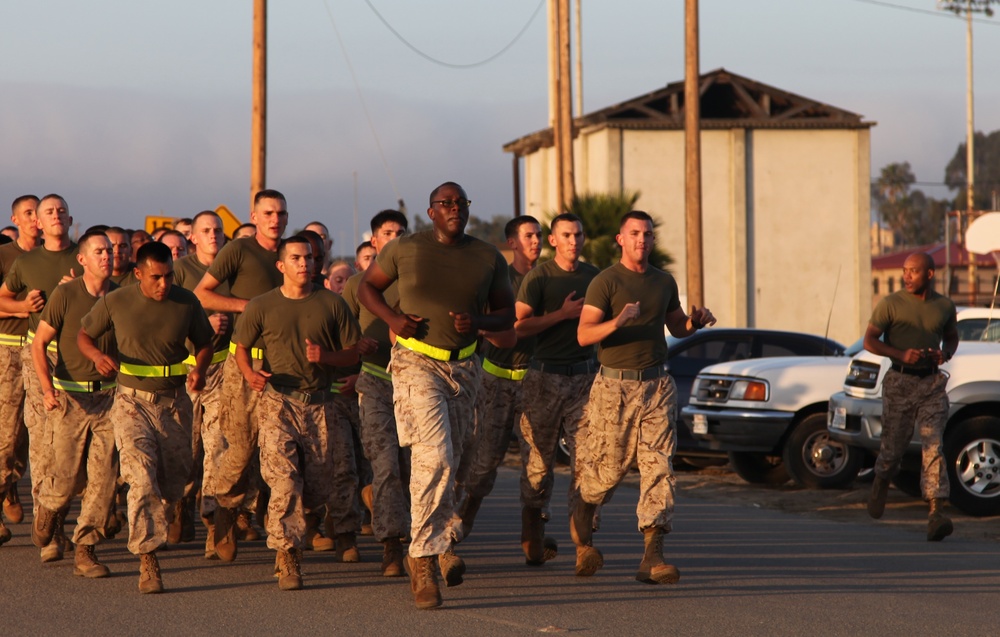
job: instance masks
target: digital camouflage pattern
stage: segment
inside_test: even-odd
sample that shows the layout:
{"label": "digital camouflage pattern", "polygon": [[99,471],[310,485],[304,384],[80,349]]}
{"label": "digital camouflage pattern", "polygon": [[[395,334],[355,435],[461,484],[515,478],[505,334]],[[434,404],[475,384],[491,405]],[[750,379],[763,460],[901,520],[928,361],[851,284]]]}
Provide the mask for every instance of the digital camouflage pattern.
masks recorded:
{"label": "digital camouflage pattern", "polygon": [[410,497],[411,529],[410,556],[415,558],[442,554],[462,538],[461,524],[454,512],[456,471],[461,457],[463,441],[473,425],[475,403],[480,381],[481,367],[477,357],[455,362],[444,362],[435,360],[397,345],[393,350],[390,368],[393,380],[394,408],[400,445],[411,449]]}
{"label": "digital camouflage pattern", "polygon": [[483,498],[490,494],[494,486],[498,468],[503,461],[522,414],[521,396],[522,385],[521,381],[500,378],[484,371],[481,377],[481,385],[476,405],[474,430],[464,454],[458,480],[463,492],[470,497]]}
{"label": "digital camouflage pattern", "polygon": [[0,501],[5,495],[8,488],[19,480],[24,471],[25,458],[21,457],[23,441],[27,435],[24,422],[24,380],[21,367],[21,347],[0,345]]}
{"label": "digital camouflage pattern", "polygon": [[220,421],[220,406],[222,398],[223,370],[224,361],[210,366],[207,373],[205,387],[201,392],[189,392],[193,409],[192,432],[193,460],[201,463],[200,477],[197,466],[193,470],[193,476],[185,488],[185,497],[195,494],[200,485],[201,493],[201,516],[207,517],[213,514],[216,508],[215,491],[215,482],[221,457],[226,449],[226,442],[223,436]]}
{"label": "digital camouflage pattern", "polygon": [[645,381],[615,380],[598,375],[594,380],[586,410],[583,434],[578,440],[575,468],[580,497],[589,504],[601,504],[609,497],[628,472],[633,462],[637,463],[640,475],[639,500],[637,507],[638,526],[640,530],[655,526],[670,531],[674,509],[675,479],[671,462],[676,444],[676,427],[677,409],[675,384],[669,375]]}
{"label": "digital camouflage pattern", "polygon": [[[234,356],[230,356],[223,364],[223,375],[219,422],[226,445],[219,462],[215,482],[215,495],[217,503],[228,508],[236,508],[244,505],[245,500],[252,499],[254,488],[253,460],[257,454],[259,420],[256,410],[261,394],[252,390],[240,371]],[[252,359],[253,369],[259,371],[263,364],[261,360]]]}
{"label": "digital camouflage pattern", "polygon": [[[350,402],[347,396],[334,395],[330,400],[334,417],[329,420],[328,429],[329,444],[332,461],[332,487],[327,505],[327,519],[333,523],[333,528],[327,528],[328,533],[356,533],[360,531],[362,519],[359,503],[358,468],[355,454],[354,433],[350,417],[358,411],[352,410],[345,403]],[[357,398],[352,394],[350,398]]]}
{"label": "digital camouflage pattern", "polygon": [[920,434],[922,451],[921,490],[925,500],[948,498],[950,486],[943,454],[943,433],[949,409],[949,403],[946,391],[947,376],[938,372],[922,378],[890,370],[886,373],[883,383],[883,410],[880,449],[875,467],[876,475],[890,478],[897,473],[904,454],[916,428]]}
{"label": "digital camouflage pattern", "polygon": [[[21,350],[21,365],[25,396],[24,407],[24,420],[28,437],[28,458],[31,468],[32,497],[37,500],[42,483],[47,480],[51,481],[53,458],[52,436],[46,425],[45,409],[41,387],[31,356],[30,345],[25,345]],[[55,367],[56,353],[47,351],[50,371]]]}

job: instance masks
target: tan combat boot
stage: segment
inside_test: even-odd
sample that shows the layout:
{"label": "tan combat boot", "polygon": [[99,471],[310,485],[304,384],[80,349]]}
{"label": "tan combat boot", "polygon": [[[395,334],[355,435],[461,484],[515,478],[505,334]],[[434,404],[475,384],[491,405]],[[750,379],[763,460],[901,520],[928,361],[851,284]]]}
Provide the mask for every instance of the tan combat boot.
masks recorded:
{"label": "tan combat boot", "polygon": [[170,510],[171,520],[168,526],[167,535],[167,542],[170,544],[179,544],[182,540],[182,502],[178,501],[170,505]]}
{"label": "tan combat boot", "polygon": [[522,507],[522,517],[521,545],[527,565],[537,566],[544,563],[544,549],[543,545],[544,535],[544,525],[541,515],[541,509],[533,507]]}
{"label": "tan combat boot", "polygon": [[869,515],[874,519],[879,519],[883,516],[889,487],[889,479],[876,475],[873,481],[871,495],[867,507]]}
{"label": "tan combat boot", "polygon": [[57,512],[47,509],[42,504],[37,504],[36,511],[32,526],[31,536],[33,544],[39,548],[45,547],[51,543],[55,533],[57,522]]}
{"label": "tan combat boot", "polygon": [[[319,528],[319,514],[310,512],[305,514],[306,530],[304,540],[304,546],[306,550],[321,551],[328,551],[335,549],[335,543],[334,539],[325,537]],[[327,527],[329,531],[333,526],[329,517],[327,517]]]}
{"label": "tan combat boot", "polygon": [[81,576],[87,578],[103,578],[110,575],[110,570],[98,561],[95,554],[95,550],[93,545],[86,545],[78,544],[75,549],[74,568],[74,575]]}
{"label": "tan combat boot", "polygon": [[362,502],[365,506],[366,510],[360,534],[364,536],[369,536],[374,534],[373,527],[373,486],[369,484],[362,487],[360,494]]}
{"label": "tan combat boot", "polygon": [[463,559],[454,552],[454,548],[450,547],[446,552],[439,555],[438,560],[440,571],[446,587],[453,587],[462,584],[464,580],[463,577],[466,570],[466,566]]}
{"label": "tan combat boot", "polygon": [[236,522],[238,515],[238,509],[218,506],[214,514],[214,550],[219,559],[225,562],[231,562],[235,560],[238,549],[236,534]]}
{"label": "tan combat boot", "polygon": [[212,517],[206,517],[202,516],[202,521],[207,531],[206,536],[204,557],[208,560],[218,560],[219,557],[216,551],[214,542],[215,530]]}
{"label": "tan combat boot", "polygon": [[237,516],[236,523],[236,534],[239,541],[257,541],[261,539],[261,535],[253,523],[253,517],[250,511],[241,510]]}
{"label": "tan combat boot", "polygon": [[399,538],[391,538],[383,541],[383,558],[381,568],[382,577],[400,577],[404,575],[403,558],[404,553],[401,542]]}
{"label": "tan combat boot", "polygon": [[927,541],[940,541],[952,534],[954,529],[952,521],[943,514],[944,500],[935,498],[929,501],[929,511],[927,537]]}
{"label": "tan combat boot", "polygon": [[572,512],[570,523],[571,536],[576,546],[576,564],[575,571],[577,576],[593,576],[603,565],[603,556],[600,551],[592,546],[593,521],[597,506],[579,501]]}
{"label": "tan combat boot", "polygon": [[637,581],[652,584],[673,584],[679,580],[679,572],[677,568],[664,562],[662,551],[663,539],[665,532],[661,527],[650,527],[643,530],[645,547],[645,552],[636,576]]}
{"label": "tan combat boot", "polygon": [[155,594],[163,592],[163,586],[158,561],[154,552],[149,553],[140,554],[140,572],[138,588],[141,594]]}
{"label": "tan combat boot", "polygon": [[440,606],[442,601],[435,570],[435,564],[436,560],[434,556],[416,558],[406,555],[406,565],[410,575],[411,583],[411,589],[417,609],[432,609]]}
{"label": "tan combat boot", "polygon": [[341,562],[348,563],[355,563],[361,561],[360,554],[357,546],[355,533],[350,532],[337,534],[334,539],[337,559]]}
{"label": "tan combat boot", "polygon": [[301,561],[301,553],[299,549],[292,549],[287,551],[278,551],[276,562],[276,566],[278,581],[279,590],[300,590],[303,586],[300,563]]}
{"label": "tan combat boot", "polygon": [[0,546],[7,542],[12,538],[12,533],[5,525],[2,518],[0,518]]}
{"label": "tan combat boot", "polygon": [[19,498],[17,483],[13,482],[9,486],[3,502],[3,514],[10,523],[17,524],[23,522],[24,515],[22,505]]}

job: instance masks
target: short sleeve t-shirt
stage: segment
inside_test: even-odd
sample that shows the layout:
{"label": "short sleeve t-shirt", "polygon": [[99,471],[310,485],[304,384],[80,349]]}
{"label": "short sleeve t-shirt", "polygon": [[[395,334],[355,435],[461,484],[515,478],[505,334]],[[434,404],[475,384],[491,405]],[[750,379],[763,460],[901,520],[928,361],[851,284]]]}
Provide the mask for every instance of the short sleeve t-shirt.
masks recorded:
{"label": "short sleeve t-shirt", "polygon": [[119,287],[123,287],[132,284],[137,283],[137,279],[135,275],[135,265],[130,263],[125,272],[119,275],[113,275],[110,277],[111,281]]}
{"label": "short sleeve t-shirt", "polygon": [[[13,241],[0,247],[0,283],[6,280],[15,260],[27,252],[18,245],[17,241]],[[0,319],[0,334],[5,334],[17,336],[24,336],[27,331],[27,319],[10,317]],[[27,295],[28,289],[22,289],[16,296],[16,300],[23,300]]]}
{"label": "short sleeve t-shirt", "polygon": [[[348,279],[343,294],[345,300],[359,322],[362,336],[374,339],[379,344],[377,349],[374,353],[360,357],[363,363],[370,363],[383,368],[388,366],[391,356],[391,345],[388,325],[366,307],[360,303],[357,297],[357,289],[364,272],[359,272]],[[399,299],[397,288],[397,282],[393,281],[382,293],[387,304],[394,309],[398,309]]]}
{"label": "short sleeve t-shirt", "polygon": [[[174,284],[193,292],[208,270],[209,266],[202,264],[198,259],[196,254],[191,254],[174,261]],[[222,351],[228,347],[233,324],[232,315],[226,330],[221,334],[216,334],[213,340],[213,351]],[[228,282],[222,282],[215,290],[218,294],[229,295],[229,289]],[[209,317],[216,312],[208,312]]]}
{"label": "short sleeve t-shirt", "polygon": [[398,281],[399,308],[402,313],[421,317],[415,338],[433,346],[446,349],[460,349],[474,343],[478,337],[474,334],[459,334],[454,327],[454,319],[448,312],[479,314],[483,312],[492,294],[510,286],[505,259],[494,246],[466,234],[454,245],[443,244],[435,238],[433,229],[393,240],[382,249],[377,258],[377,263],[388,277]]}
{"label": "short sleeve t-shirt", "polygon": [[[89,294],[82,276],[73,281],[57,286],[41,314],[40,319],[56,330],[57,336],[58,354],[53,376],[60,379],[81,382],[107,380],[97,370],[92,361],[80,353],[77,343],[77,336],[81,326],[81,320],[92,308],[100,298]],[[108,331],[96,340],[97,349],[112,355],[116,353],[114,334]],[[119,287],[111,282],[109,293]]]}
{"label": "short sleeve t-shirt", "polygon": [[[82,274],[82,267],[77,260],[78,246],[73,242],[66,249],[59,251],[51,251],[42,246],[24,254],[16,259],[4,282],[8,290],[16,295],[24,291],[41,290],[47,298],[65,276]],[[30,312],[28,319],[28,329],[34,331],[39,321],[41,312]]]}
{"label": "short sleeve t-shirt", "polygon": [[314,289],[310,295],[302,299],[289,299],[278,288],[253,299],[248,303],[233,337],[234,342],[249,347],[259,339],[268,353],[263,368],[272,374],[268,382],[274,385],[294,388],[303,391],[329,390],[331,385],[337,378],[334,367],[308,362],[305,351],[307,339],[327,350],[338,351],[354,345],[360,339],[360,329],[346,302],[338,295],[324,288]]}
{"label": "short sleeve t-shirt", "polygon": [[[485,339],[481,342],[480,352],[482,356],[498,366],[510,369],[524,368],[528,365],[535,347],[535,337],[519,338],[514,348],[498,348]],[[512,287],[516,296],[526,275],[520,273],[514,267],[509,266],[509,275]]]}
{"label": "short sleeve t-shirt", "polygon": [[[198,349],[210,344],[213,337],[213,330],[200,303],[193,293],[176,285],[172,285],[164,301],[156,301],[145,296],[138,285],[130,285],[111,292],[97,302],[81,322],[82,327],[90,337],[95,339],[112,330],[115,335],[120,362],[138,365],[155,366],[173,365],[184,361],[188,355],[186,344],[187,339]],[[184,376],[153,377],[147,378],[133,376],[119,372],[118,383],[123,386],[145,391],[153,391],[177,388],[185,382]]]}
{"label": "short sleeve t-shirt", "polygon": [[253,238],[241,238],[227,243],[217,255],[207,272],[221,283],[228,283],[229,289],[228,294],[233,297],[248,300],[280,286],[284,280],[276,265],[278,252],[265,249]]}
{"label": "short sleeve t-shirt", "polygon": [[608,336],[598,344],[598,360],[604,366],[617,369],[639,370],[664,364],[667,358],[667,347],[664,331],[666,315],[680,308],[677,284],[672,275],[651,266],[643,273],[635,272],[618,263],[599,273],[588,288],[585,299],[585,306],[595,307],[604,313],[604,321],[617,316],[627,304],[638,301],[640,310],[638,318],[630,321]]}
{"label": "short sleeve t-shirt", "polygon": [[[532,308],[534,316],[542,316],[559,310],[570,293],[575,293],[575,299],[583,299],[590,283],[599,272],[597,267],[580,261],[574,271],[564,271],[553,259],[539,265],[526,275],[518,291],[517,302],[527,304]],[[595,355],[593,346],[581,347],[576,339],[579,318],[561,321],[536,335],[534,359],[544,363],[559,364],[569,364],[590,359]]]}
{"label": "short sleeve t-shirt", "polygon": [[[956,308],[951,299],[933,291],[929,291],[925,300],[905,290],[900,290],[880,300],[873,312],[870,323],[882,331],[886,342],[893,347],[901,350],[916,349],[939,348],[945,333],[956,327]],[[895,363],[902,365],[902,361],[893,359]]]}

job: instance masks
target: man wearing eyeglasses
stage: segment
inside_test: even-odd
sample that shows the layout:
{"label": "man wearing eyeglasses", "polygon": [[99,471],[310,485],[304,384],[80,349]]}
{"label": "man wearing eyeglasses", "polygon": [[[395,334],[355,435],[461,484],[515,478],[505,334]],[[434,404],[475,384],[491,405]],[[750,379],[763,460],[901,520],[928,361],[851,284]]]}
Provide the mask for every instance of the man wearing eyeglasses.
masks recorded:
{"label": "man wearing eyeglasses", "polygon": [[[359,301],[389,325],[396,338],[390,365],[393,385],[395,414],[400,445],[411,449],[411,541],[406,561],[416,608],[430,609],[441,605],[436,569],[440,566],[447,586],[460,585],[466,565],[450,549],[461,536],[461,525],[454,512],[455,473],[471,423],[482,370],[474,355],[479,334],[493,335],[509,333],[510,341],[498,340],[498,346],[513,346],[513,297],[506,261],[495,247],[465,234],[471,203],[460,185],[448,181],[431,192],[428,214],[433,224],[432,229],[392,241],[382,250],[359,284]],[[386,303],[383,292],[396,280],[400,306],[398,311]]]}

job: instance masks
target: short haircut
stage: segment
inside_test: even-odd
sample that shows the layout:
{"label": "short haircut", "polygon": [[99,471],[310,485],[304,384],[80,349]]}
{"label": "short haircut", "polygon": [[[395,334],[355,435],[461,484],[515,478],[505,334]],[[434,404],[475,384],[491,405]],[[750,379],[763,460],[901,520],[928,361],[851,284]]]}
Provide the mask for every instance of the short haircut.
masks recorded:
{"label": "short haircut", "polygon": [[308,223],[303,227],[307,228],[312,225],[317,225],[322,226],[327,233],[329,233],[329,228],[323,222],[317,221],[312,221]]}
{"label": "short haircut", "polygon": [[408,221],[405,215],[400,211],[392,209],[385,209],[373,216],[370,223],[371,233],[376,233],[381,227],[387,223],[392,222],[399,224],[404,230],[408,229]]}
{"label": "short haircut", "polygon": [[256,226],[251,223],[244,223],[237,228],[233,233],[234,238],[238,234],[243,230],[252,229],[256,233]]}
{"label": "short haircut", "polygon": [[12,225],[8,225],[1,229],[0,228],[0,232],[13,231],[17,232],[18,228],[17,227]]}
{"label": "short haircut", "polygon": [[[198,221],[200,219],[207,216],[213,216],[221,221],[221,217],[213,210],[205,210],[196,214],[191,221],[193,227]],[[244,224],[247,225],[253,225],[251,224]]]}
{"label": "short haircut", "polygon": [[565,213],[560,214],[553,218],[550,223],[550,232],[554,230],[558,223],[565,222],[580,223],[582,227],[582,221],[580,217],[572,213],[565,212]]}
{"label": "short haircut", "polygon": [[88,230],[80,237],[77,242],[78,246],[82,249],[86,244],[90,240],[97,237],[101,237],[109,240],[105,232],[102,231]]}
{"label": "short haircut", "polygon": [[102,224],[98,224],[90,227],[86,230],[84,234],[93,233],[105,233],[109,228],[109,226]]}
{"label": "short haircut", "polygon": [[923,266],[925,270],[935,270],[935,264],[933,258],[928,254],[924,252],[914,252],[908,257],[914,257],[919,258],[923,262]]}
{"label": "short haircut", "polygon": [[651,215],[646,212],[638,210],[633,210],[626,213],[620,218],[619,230],[625,225],[628,220],[634,219],[647,222],[655,226],[655,223]]}
{"label": "short haircut", "polygon": [[454,182],[449,181],[442,184],[435,188],[431,193],[429,197],[429,205],[433,205],[431,202],[435,201],[438,194],[441,190],[447,187],[451,187],[456,188],[460,190],[464,193],[465,192],[464,188],[460,185]]}
{"label": "short haircut", "polygon": [[309,246],[311,252],[312,246],[312,242],[305,236],[303,236],[298,234],[281,241],[278,248],[277,257],[279,261],[283,260],[286,254],[288,245],[299,244],[303,244]]}
{"label": "short haircut", "polygon": [[127,230],[117,226],[110,226],[105,229],[105,234],[109,233],[122,234],[129,238],[131,233]]}
{"label": "short haircut", "polygon": [[348,260],[340,259],[332,262],[329,267],[327,271],[331,271],[337,267],[346,266],[352,271],[354,271],[354,264]]}
{"label": "short haircut", "polygon": [[39,198],[32,194],[27,194],[18,197],[14,199],[11,206],[12,212],[21,204],[28,201],[34,201],[36,205],[40,202]]}
{"label": "short haircut", "polygon": [[277,199],[287,203],[285,196],[279,191],[271,189],[266,189],[259,191],[255,194],[253,202],[255,207],[262,199]]}
{"label": "short haircut", "polygon": [[506,239],[516,238],[519,232],[520,227],[526,224],[532,223],[541,226],[537,219],[529,215],[521,215],[515,217],[506,223],[504,231]]}
{"label": "short haircut", "polygon": [[310,243],[313,249],[313,255],[317,261],[325,261],[326,256],[324,243],[321,235],[314,231],[305,229],[298,232],[293,236],[303,237],[310,241]]}
{"label": "short haircut", "polygon": [[51,199],[59,199],[65,206],[69,206],[68,205],[65,199],[61,195],[54,193],[50,193],[40,198],[38,202],[39,206],[45,201]]}
{"label": "short haircut", "polygon": [[355,251],[356,259],[360,255],[361,251],[365,249],[374,249],[370,241],[365,241],[358,245]]}
{"label": "short haircut", "polygon": [[138,250],[135,259],[135,267],[138,268],[142,267],[148,262],[164,264],[172,263],[172,256],[171,249],[163,243],[152,241],[141,246]]}
{"label": "short haircut", "polygon": [[179,231],[172,229],[167,229],[155,240],[158,242],[162,242],[163,239],[168,236],[174,236],[186,242],[187,240],[185,236]]}
{"label": "short haircut", "polygon": [[184,224],[189,224],[187,225],[193,224],[193,220],[190,218],[179,218],[174,224],[175,229],[177,225]]}

